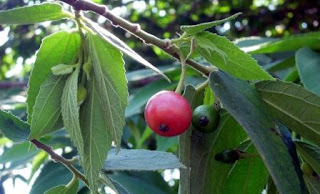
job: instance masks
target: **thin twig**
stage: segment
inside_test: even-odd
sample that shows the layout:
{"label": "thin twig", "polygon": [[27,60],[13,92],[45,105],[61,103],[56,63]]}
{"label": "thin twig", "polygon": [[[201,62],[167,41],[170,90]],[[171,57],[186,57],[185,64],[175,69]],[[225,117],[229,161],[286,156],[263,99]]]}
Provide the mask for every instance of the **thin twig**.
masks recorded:
{"label": "thin twig", "polygon": [[35,139],[29,141],[34,144],[37,148],[41,149],[48,153],[55,162],[58,162],[62,164],[70,170],[75,176],[83,181],[87,186],[89,185],[88,181],[84,175],[75,168],[72,164],[73,161],[65,159],[65,158],[55,153],[52,149],[52,148],[42,143]]}
{"label": "thin twig", "polygon": [[[170,40],[165,39],[161,39],[141,29],[139,24],[132,23],[110,12],[106,6],[97,4],[93,2],[89,1],[81,0],[59,0],[66,3],[72,6],[75,10],[90,11],[94,12],[108,19],[115,27],[119,27],[129,32],[135,36],[148,45],[154,45],[158,47],[168,54],[177,59],[180,60],[178,53],[181,51],[178,47],[171,45]],[[187,64],[203,74],[207,76],[210,72],[210,70],[204,66],[192,60],[188,59],[186,62]]]}

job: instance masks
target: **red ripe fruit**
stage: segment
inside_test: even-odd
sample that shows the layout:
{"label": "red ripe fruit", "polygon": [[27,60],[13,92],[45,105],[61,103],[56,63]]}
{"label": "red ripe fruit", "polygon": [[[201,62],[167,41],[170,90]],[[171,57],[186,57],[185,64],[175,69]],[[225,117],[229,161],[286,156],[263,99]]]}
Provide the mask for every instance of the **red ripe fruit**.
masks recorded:
{"label": "red ripe fruit", "polygon": [[187,130],[190,125],[192,118],[192,111],[190,106],[186,99],[180,95],[174,92],[170,91],[161,91],[152,96],[149,100],[146,106],[145,111],[145,119],[149,127],[156,133],[162,136],[169,137],[178,135],[183,133]]}

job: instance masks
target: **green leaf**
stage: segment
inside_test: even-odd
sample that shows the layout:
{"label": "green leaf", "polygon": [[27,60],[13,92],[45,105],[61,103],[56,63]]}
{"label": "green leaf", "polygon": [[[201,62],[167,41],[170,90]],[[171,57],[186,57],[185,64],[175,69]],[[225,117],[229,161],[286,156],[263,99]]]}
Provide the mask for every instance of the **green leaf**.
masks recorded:
{"label": "green leaf", "polygon": [[100,176],[100,181],[104,184],[109,187],[118,194],[129,194],[129,192],[121,185],[115,181],[111,180],[107,175],[106,173],[101,173]]}
{"label": "green leaf", "polygon": [[33,113],[31,123],[31,131],[29,139],[37,139],[48,133],[52,132],[59,129],[63,127],[62,119],[61,114],[61,96],[66,81],[66,77],[60,76],[49,75],[45,81],[41,86],[33,109]]}
{"label": "green leaf", "polygon": [[75,66],[74,65],[70,65],[61,64],[54,66],[51,69],[53,75],[63,75],[72,73],[73,70]]}
{"label": "green leaf", "polygon": [[83,149],[84,145],[81,128],[80,127],[79,112],[79,108],[77,98],[78,83],[79,71],[80,73],[79,68],[76,68],[76,69],[69,77],[66,82],[65,86],[63,90],[61,101],[61,111],[64,125],[66,130],[70,136],[72,140],[76,146],[80,156],[80,158],[83,154]]}
{"label": "green leaf", "polygon": [[24,143],[19,144],[15,144],[10,148],[5,149],[5,151],[1,154],[0,159],[0,163],[3,164],[10,162],[12,167],[13,162],[14,163],[19,163],[24,164],[24,165],[40,151],[33,147],[30,150],[30,142],[26,142]]}
{"label": "green leaf", "polygon": [[106,117],[103,113],[103,108],[101,104],[101,98],[98,87],[99,87],[95,79],[90,79],[88,87],[88,93],[87,98],[82,105],[80,117],[80,124],[82,133],[84,150],[83,148],[83,155],[80,155],[81,161],[82,166],[85,174],[89,182],[92,192],[97,192],[99,174],[102,168],[106,158],[107,154],[111,147],[112,139],[112,135],[109,128],[110,126],[110,118]]}
{"label": "green leaf", "polygon": [[245,159],[241,159],[233,165],[228,174],[226,184],[223,188],[223,193],[235,193],[240,194],[240,193],[244,194],[251,193],[261,193],[266,185],[269,175],[269,174],[261,158],[256,156],[258,153],[253,144],[250,140],[242,143],[239,147],[240,150],[248,153],[249,157]]}
{"label": "green leaf", "polygon": [[184,166],[180,163],[178,158],[173,154],[161,151],[153,151],[141,149],[130,149],[132,150],[125,149],[121,149],[118,154],[114,148],[109,152],[106,162],[105,160],[104,170],[127,170],[150,171],[161,170],[179,168],[184,168]]}
{"label": "green leaf", "polygon": [[191,163],[191,178],[190,182],[193,183],[189,186],[191,192],[202,193],[223,193],[225,185],[227,181],[229,172],[233,169],[233,165],[222,163],[215,160],[214,155],[226,149],[232,149],[237,147],[241,142],[247,138],[246,134],[244,132],[241,127],[225,110],[221,110],[220,115],[220,120],[218,128],[212,133],[204,134],[197,134],[195,130],[191,136],[191,153],[190,157]]}
{"label": "green leaf", "polygon": [[30,133],[30,129],[29,125],[21,120],[15,116],[10,112],[7,112],[0,110],[0,132],[1,132],[8,138],[14,142],[22,142],[27,141],[28,137]]}
{"label": "green leaf", "polygon": [[296,62],[301,81],[306,89],[319,95],[320,97],[320,78],[319,74],[320,70],[320,54],[311,50],[312,49],[306,48],[301,48],[303,49],[299,49],[296,53]]}
{"label": "green leaf", "polygon": [[291,83],[287,83],[279,81],[264,81],[256,84],[256,88],[259,92],[263,100],[265,101],[272,116],[280,121],[288,127],[289,129],[294,131],[306,138],[313,141],[319,145],[320,145],[320,97],[306,90],[302,87],[298,85]]}
{"label": "green leaf", "polygon": [[222,24],[226,22],[234,19],[243,13],[237,13],[233,15],[228,17],[221,20],[214,21],[210,22],[202,23],[195,25],[182,25],[180,28],[181,30],[185,32],[189,35],[194,35],[198,33],[206,30],[215,26]]}
{"label": "green leaf", "polygon": [[140,172],[129,173],[121,172],[122,173],[115,172],[109,176],[111,180],[120,184],[124,188],[132,194],[164,194],[168,194],[168,185],[164,182],[163,178],[159,173],[155,172],[146,172],[148,173]]}
{"label": "green leaf", "polygon": [[253,54],[262,53],[273,53],[277,52],[294,51],[299,49],[300,48],[305,47],[309,47],[312,49],[316,49],[320,48],[320,45],[318,44],[319,40],[320,32],[312,32],[308,33],[296,35],[293,35],[282,39],[269,42],[247,47],[242,48],[244,51],[249,52]]}
{"label": "green leaf", "polygon": [[304,179],[308,188],[310,194],[319,194],[320,188],[320,182],[318,177],[312,177],[304,175]]}
{"label": "green leaf", "polygon": [[[45,192],[53,187],[60,185],[66,184],[71,180],[73,176],[71,172],[64,166],[59,163],[57,163],[50,161],[43,166],[40,173],[34,182],[31,188],[30,194],[40,194],[45,193]],[[73,165],[78,169],[79,171],[79,167],[78,165]]]}
{"label": "green leaf", "polygon": [[215,102],[215,98],[214,94],[212,90],[208,85],[205,89],[204,94],[203,104],[207,105],[211,105]]}
{"label": "green leaf", "polygon": [[125,108],[128,103],[128,95],[127,82],[125,76],[124,62],[122,58],[122,53],[116,48],[96,35],[88,34],[90,56],[92,60],[94,72],[94,78],[98,87],[95,88],[99,94],[101,100],[100,101],[102,109],[103,109],[101,113],[108,120],[106,128],[107,132],[111,133],[112,137],[112,140],[114,140],[117,147],[119,147],[121,142],[121,138],[123,131],[123,127],[125,123]]}
{"label": "green leaf", "polygon": [[107,42],[112,45],[116,48],[122,51],[122,52],[138,62],[143,65],[151,69],[155,72],[160,75],[164,78],[169,82],[170,82],[170,80],[165,74],[142,57],[132,49],[125,43],[120,39],[110,32],[106,30],[98,25],[92,22],[90,22],[90,26],[91,24],[94,28],[98,29],[99,35]]}
{"label": "green leaf", "polygon": [[[191,168],[191,159],[190,161],[191,153],[191,140],[192,126],[190,126],[188,130],[186,132],[179,136],[179,158],[181,163],[186,166],[187,169],[180,169],[180,181],[179,183],[180,193],[186,193],[190,192],[191,186],[193,184],[191,181],[191,176],[190,172]],[[194,109],[198,106],[202,104],[203,98],[203,92],[197,92],[194,86],[190,85],[187,85],[186,87],[183,95],[189,103],[192,109]]]}
{"label": "green leaf", "polygon": [[[198,34],[195,38],[196,44],[196,49],[200,54],[205,59],[212,64],[236,77],[243,79],[250,80],[274,80],[271,76],[263,70],[251,56],[247,54],[242,51],[229,40],[227,38],[214,34],[207,32]],[[206,45],[210,45],[214,44],[217,48],[215,49],[211,45],[212,49],[208,50]],[[223,58],[221,53],[222,51],[225,55]],[[221,52],[217,52],[218,48]]]}
{"label": "green leaf", "polygon": [[143,110],[144,105],[145,105],[151,96],[158,92],[162,90],[170,90],[175,88],[177,84],[176,82],[172,83],[168,83],[167,81],[163,80],[157,80],[139,89],[135,94],[131,95],[130,101],[125,113],[126,118],[133,116],[133,115],[141,113]]}
{"label": "green leaf", "polygon": [[157,146],[157,150],[162,151],[167,151],[171,148],[173,147],[177,147],[178,145],[178,136],[167,138],[169,137],[165,137],[158,135],[156,137]]}
{"label": "green leaf", "polygon": [[34,175],[39,169],[42,164],[48,159],[48,153],[42,150],[33,158],[32,163],[32,165],[31,174],[28,179],[29,182],[29,184]]}
{"label": "green leaf", "polygon": [[304,193],[305,191],[304,184],[294,167],[293,162],[287,147],[278,134],[280,133],[276,127],[273,121],[266,112],[264,103],[263,102],[254,89],[248,82],[234,78],[226,73],[219,71],[210,73],[210,85],[215,94],[220,100],[224,106],[230,113],[235,118],[248,134],[262,158],[280,193]]}
{"label": "green leaf", "polygon": [[310,144],[306,142],[300,141],[295,141],[295,143],[297,150],[299,154],[312,168],[318,174],[320,174],[320,148],[314,145]]}
{"label": "green leaf", "polygon": [[[157,76],[158,74],[154,71],[151,69],[138,69],[140,70],[131,71],[126,73],[126,75],[128,82],[137,81],[148,78]],[[169,74],[175,73],[180,74],[181,70],[181,66],[180,65],[176,65],[170,64],[172,65],[167,65],[159,67],[159,70],[164,73]]]}
{"label": "green leaf", "polygon": [[43,4],[28,6],[22,7],[9,10],[1,11],[0,12],[0,24],[31,24],[40,22],[57,20],[69,17],[69,14],[63,11],[61,5],[54,3],[41,3]]}
{"label": "green leaf", "polygon": [[78,186],[79,188],[79,183],[78,179],[73,179],[75,180],[71,179],[73,180],[67,185],[62,185],[54,187],[45,192],[45,194],[77,194]]}
{"label": "green leaf", "polygon": [[34,106],[41,86],[45,81],[47,77],[51,72],[51,68],[56,65],[61,64],[70,64],[75,59],[78,54],[80,46],[80,35],[76,32],[71,32],[61,31],[44,38],[40,48],[36,56],[36,60],[29,80],[28,95],[27,101],[28,109],[28,123],[30,124],[32,119],[33,107]]}

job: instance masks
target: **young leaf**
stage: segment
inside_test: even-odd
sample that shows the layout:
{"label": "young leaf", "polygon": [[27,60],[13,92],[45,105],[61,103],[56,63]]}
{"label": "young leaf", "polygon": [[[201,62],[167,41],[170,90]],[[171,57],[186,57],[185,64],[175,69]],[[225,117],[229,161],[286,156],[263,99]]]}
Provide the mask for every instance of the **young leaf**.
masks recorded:
{"label": "young leaf", "polygon": [[295,144],[299,154],[312,168],[318,174],[320,174],[320,148],[316,146],[306,142],[300,141],[296,140],[298,141],[295,141]]}
{"label": "young leaf", "polygon": [[222,24],[226,22],[234,19],[243,13],[237,13],[233,15],[228,17],[221,20],[214,21],[210,22],[203,23],[195,25],[184,25],[180,27],[181,30],[185,32],[189,35],[194,35],[201,32],[218,25]]}
{"label": "young leaf", "polygon": [[57,65],[51,68],[52,74],[55,75],[63,75],[72,73],[73,70],[75,66],[71,65],[70,65],[61,64]]}
{"label": "young leaf", "polygon": [[178,158],[173,154],[161,151],[154,151],[139,149],[134,149],[130,150],[126,149],[122,149],[117,153],[116,149],[112,149],[108,154],[107,160],[105,162],[104,166],[104,170],[129,170],[148,171],[152,171],[169,169],[180,168],[184,168],[184,166],[180,163]]}
{"label": "young leaf", "polygon": [[308,33],[290,36],[289,37],[273,41],[252,46],[241,48],[244,50],[253,54],[262,53],[273,53],[277,52],[294,51],[299,49],[300,48],[305,47],[309,47],[312,49],[316,49],[320,48],[320,46],[318,43],[320,32],[312,32]]}
{"label": "young leaf", "polygon": [[251,85],[245,81],[233,78],[225,72],[217,71],[218,72],[213,71],[210,75],[210,85],[215,94],[220,100],[224,106],[230,113],[235,118],[248,134],[262,158],[280,193],[305,193],[305,186],[299,175],[299,173],[292,164],[292,158],[286,145],[278,134],[279,133],[273,121],[266,112],[264,103]]}
{"label": "young leaf", "polygon": [[113,34],[96,24],[92,22],[90,22],[91,25],[99,31],[99,35],[106,41],[110,44],[112,45],[123,52],[123,53],[127,55],[141,64],[151,69],[155,72],[160,75],[164,78],[169,82],[170,82],[170,80],[165,74],[142,57],[132,49],[125,43]]}
{"label": "young leaf", "polygon": [[301,81],[306,89],[319,95],[320,97],[320,78],[319,74],[320,70],[320,54],[311,50],[312,49],[306,48],[301,48],[303,49],[299,49],[296,53],[296,62]]}
{"label": "young leaf", "polygon": [[46,194],[77,194],[78,186],[79,188],[79,183],[78,179],[73,179],[75,180],[71,179],[73,180],[67,185],[62,185],[54,187],[49,190],[44,193]]}
{"label": "young leaf", "polygon": [[0,24],[31,24],[40,22],[57,20],[65,18],[69,16],[69,14],[63,11],[61,5],[54,3],[41,3],[43,4],[28,6],[22,7],[9,10],[1,11],[0,12]]}
{"label": "young leaf", "polygon": [[98,87],[94,88],[98,91],[101,99],[100,103],[103,110],[101,113],[108,120],[106,128],[109,133],[111,133],[113,139],[118,148],[120,146],[121,138],[125,121],[125,108],[128,102],[128,95],[127,82],[125,76],[124,62],[122,58],[122,53],[116,48],[96,35],[88,34],[90,57],[91,57],[94,71],[94,78]]}
{"label": "young leaf", "polygon": [[33,108],[41,86],[51,72],[51,68],[56,65],[61,64],[70,64],[74,60],[77,55],[79,51],[80,45],[80,37],[79,33],[75,32],[69,32],[61,31],[44,38],[40,48],[36,56],[36,60],[29,80],[28,95],[27,101],[28,109],[28,122],[30,125],[32,118]]}
{"label": "young leaf", "polygon": [[37,139],[46,134],[59,129],[63,127],[62,119],[61,114],[61,96],[66,81],[66,77],[62,76],[49,75],[46,80],[41,86],[33,109],[34,111],[32,116],[31,125],[31,131],[29,139]]}
{"label": "young leaf", "polygon": [[110,127],[110,119],[103,114],[104,110],[101,103],[102,100],[100,95],[97,81],[95,79],[91,79],[87,88],[88,88],[88,95],[86,100],[82,105],[80,118],[84,149],[82,155],[80,155],[82,165],[85,174],[89,182],[90,187],[92,192],[97,191],[99,174],[102,168],[106,158],[107,154],[110,149],[112,141],[112,135]]}
{"label": "young leaf", "polygon": [[84,145],[81,128],[80,127],[79,112],[79,108],[77,98],[78,82],[79,72],[79,68],[76,68],[76,69],[69,77],[66,82],[65,86],[63,90],[61,101],[61,111],[64,125],[66,130],[69,134],[72,140],[76,146],[80,156],[80,158],[83,154],[83,149]]}
{"label": "young leaf", "polygon": [[286,125],[289,129],[294,131],[306,138],[313,141],[319,145],[320,145],[320,97],[306,90],[302,87],[298,85],[291,83],[287,83],[280,81],[264,81],[255,84],[256,88],[259,92],[263,100],[265,101],[272,116]]}
{"label": "young leaf", "polygon": [[[220,69],[225,71],[236,77],[247,80],[274,80],[268,73],[263,70],[251,56],[247,54],[242,51],[230,41],[226,38],[218,35],[207,32],[203,32],[195,36],[196,45],[196,49],[200,54],[204,58],[209,62],[214,65]],[[209,47],[207,46],[209,43]]]}
{"label": "young leaf", "polygon": [[27,141],[28,137],[30,133],[30,129],[29,125],[21,120],[17,117],[12,114],[11,112],[7,112],[0,110],[0,132],[2,132],[6,137],[14,142],[22,142]]}

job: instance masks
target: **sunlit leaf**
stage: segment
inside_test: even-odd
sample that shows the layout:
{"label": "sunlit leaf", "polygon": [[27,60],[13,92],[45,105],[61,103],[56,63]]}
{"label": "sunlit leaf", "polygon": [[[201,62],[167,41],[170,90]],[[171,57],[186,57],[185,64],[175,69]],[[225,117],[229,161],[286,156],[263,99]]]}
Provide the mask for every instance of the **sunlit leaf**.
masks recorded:
{"label": "sunlit leaf", "polygon": [[65,18],[69,16],[69,14],[68,14],[62,10],[62,6],[56,3],[43,3],[41,4],[22,7],[9,10],[0,11],[0,24],[30,24],[47,21],[52,21],[61,19]]}

